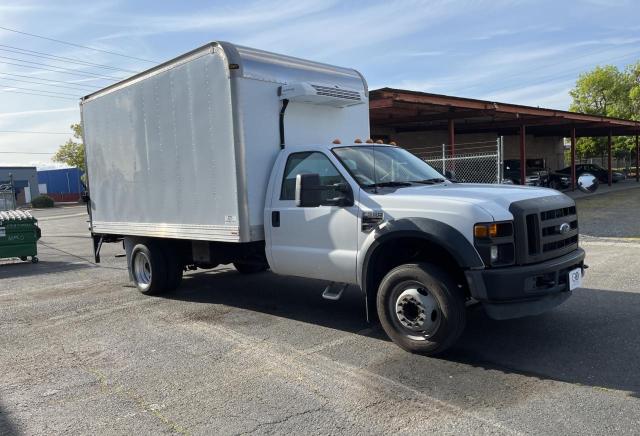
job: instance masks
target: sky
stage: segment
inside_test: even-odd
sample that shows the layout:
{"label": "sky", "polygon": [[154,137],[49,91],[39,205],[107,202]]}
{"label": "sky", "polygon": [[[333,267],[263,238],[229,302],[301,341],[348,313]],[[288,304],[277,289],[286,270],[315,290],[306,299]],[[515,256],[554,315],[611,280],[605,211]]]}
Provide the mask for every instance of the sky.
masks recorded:
{"label": "sky", "polygon": [[[356,69],[363,73],[371,89],[391,87],[567,110],[571,101],[568,93],[580,73],[601,65],[624,66],[640,59],[640,0],[417,0],[355,1],[323,0],[173,1],[127,0],[57,1],[0,0],[0,165],[35,165],[42,168],[54,166],[50,159],[60,144],[71,137],[70,125],[79,121],[78,98],[102,87],[211,41],[220,40]],[[98,51],[14,32],[24,32],[103,50]]]}

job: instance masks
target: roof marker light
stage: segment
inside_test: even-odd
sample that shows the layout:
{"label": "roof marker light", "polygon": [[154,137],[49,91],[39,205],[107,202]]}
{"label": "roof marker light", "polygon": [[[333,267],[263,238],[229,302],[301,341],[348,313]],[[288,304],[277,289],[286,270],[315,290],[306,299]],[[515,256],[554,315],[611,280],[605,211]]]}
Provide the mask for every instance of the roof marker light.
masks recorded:
{"label": "roof marker light", "polygon": [[391,141],[389,144],[389,145],[396,146],[397,146],[397,143],[395,141]]}
{"label": "roof marker light", "polygon": [[368,138],[365,142],[368,144],[372,144],[375,142],[370,138]]}
{"label": "roof marker light", "polygon": [[354,141],[355,144],[362,144],[363,141],[359,138],[356,138]]}
{"label": "roof marker light", "polygon": [[340,139],[337,138],[333,140],[332,143],[335,144],[341,144],[341,143]]}
{"label": "roof marker light", "polygon": [[376,140],[375,143],[378,144],[383,144],[383,141],[381,140]]}

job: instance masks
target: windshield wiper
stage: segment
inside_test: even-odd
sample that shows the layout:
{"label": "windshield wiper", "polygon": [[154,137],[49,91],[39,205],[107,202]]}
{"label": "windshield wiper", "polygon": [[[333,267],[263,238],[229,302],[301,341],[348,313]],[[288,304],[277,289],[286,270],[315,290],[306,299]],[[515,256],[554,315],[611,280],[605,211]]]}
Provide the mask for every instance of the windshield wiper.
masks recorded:
{"label": "windshield wiper", "polygon": [[386,181],[388,182],[380,182],[368,184],[364,186],[365,188],[382,187],[407,187],[412,185],[412,183],[410,182],[390,181]]}
{"label": "windshield wiper", "polygon": [[441,183],[445,182],[445,179],[441,178],[429,178],[431,179],[427,179],[416,181],[412,181],[412,183],[430,184],[434,184]]}

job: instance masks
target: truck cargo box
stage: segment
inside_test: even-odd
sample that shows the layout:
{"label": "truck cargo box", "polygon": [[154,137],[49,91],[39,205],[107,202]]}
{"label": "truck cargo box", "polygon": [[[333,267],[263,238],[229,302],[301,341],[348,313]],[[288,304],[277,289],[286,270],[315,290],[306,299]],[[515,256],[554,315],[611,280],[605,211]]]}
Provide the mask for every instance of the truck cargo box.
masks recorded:
{"label": "truck cargo box", "polygon": [[216,41],[83,98],[81,104],[88,177],[92,231],[97,234],[130,235],[213,241],[247,242],[264,240],[263,219],[265,191],[273,163],[280,148],[280,113],[283,106],[281,93],[290,94],[284,124],[286,145],[326,143],[337,137],[349,139],[369,136],[367,85],[362,76],[356,71]]}

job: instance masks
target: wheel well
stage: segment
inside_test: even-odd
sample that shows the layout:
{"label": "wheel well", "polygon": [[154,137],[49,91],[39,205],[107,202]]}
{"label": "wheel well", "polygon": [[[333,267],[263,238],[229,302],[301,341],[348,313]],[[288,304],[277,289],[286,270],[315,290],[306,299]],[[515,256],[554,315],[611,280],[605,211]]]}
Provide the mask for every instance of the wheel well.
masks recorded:
{"label": "wheel well", "polygon": [[392,269],[402,264],[420,262],[427,262],[441,267],[449,273],[460,289],[464,292],[465,298],[470,295],[463,269],[452,254],[440,244],[427,239],[415,237],[398,237],[385,242],[375,248],[368,260],[365,281],[365,291],[371,302],[375,301],[379,285],[386,274]]}

